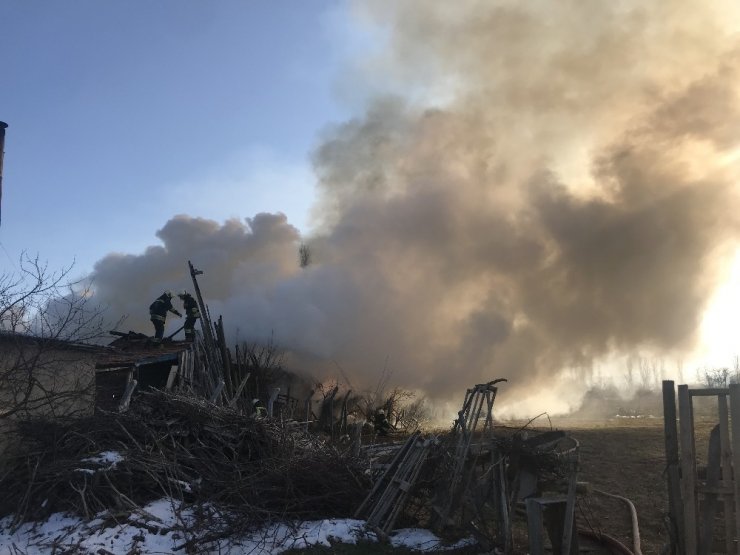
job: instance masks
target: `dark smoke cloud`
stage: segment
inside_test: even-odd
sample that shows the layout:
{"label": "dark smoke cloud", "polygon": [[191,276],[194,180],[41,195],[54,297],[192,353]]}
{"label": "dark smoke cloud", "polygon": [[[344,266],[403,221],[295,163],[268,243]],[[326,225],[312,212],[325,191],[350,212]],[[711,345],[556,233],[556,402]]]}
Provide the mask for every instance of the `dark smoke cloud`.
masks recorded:
{"label": "dark smoke cloud", "polygon": [[370,100],[366,114],[334,127],[313,154],[321,198],[315,210],[321,224],[309,239],[314,264],[301,271],[297,263],[298,232],[280,215],[260,214],[249,220],[219,223],[177,215],[157,234],[163,244],[138,255],[109,255],[97,264],[93,277],[98,297],[128,315],[131,328],[148,329],[146,305],[165,288],[187,287],[186,259],[207,271],[202,282],[213,314],[223,314],[233,333],[252,340],[273,336],[293,353],[295,367],[332,371],[337,360],[357,387],[374,387],[387,360],[395,384],[421,390],[440,400],[455,399],[471,384],[501,376],[510,380],[505,401],[533,396],[544,410],[563,384],[564,369],[587,368],[607,356],[648,348],[660,353],[691,349],[704,308],[720,276],[723,260],[738,237],[736,148],[739,126],[737,42],[721,24],[735,7],[684,2],[537,3],[479,2],[362,2],[361,15],[390,28],[390,47],[383,57],[365,65],[395,93]]}

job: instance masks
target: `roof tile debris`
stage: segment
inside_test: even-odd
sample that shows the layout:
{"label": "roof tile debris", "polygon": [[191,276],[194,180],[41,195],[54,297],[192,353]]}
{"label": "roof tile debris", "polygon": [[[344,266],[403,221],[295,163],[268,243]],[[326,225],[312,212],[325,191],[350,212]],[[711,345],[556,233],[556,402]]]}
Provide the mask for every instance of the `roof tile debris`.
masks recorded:
{"label": "roof tile debris", "polygon": [[165,340],[160,343],[155,342],[152,338],[143,334],[132,332],[125,334],[115,332],[119,337],[109,344],[111,350],[103,356],[99,358],[96,364],[96,369],[106,369],[128,367],[136,365],[151,364],[171,360],[176,361],[180,353],[191,349],[193,344],[189,341],[181,341]]}

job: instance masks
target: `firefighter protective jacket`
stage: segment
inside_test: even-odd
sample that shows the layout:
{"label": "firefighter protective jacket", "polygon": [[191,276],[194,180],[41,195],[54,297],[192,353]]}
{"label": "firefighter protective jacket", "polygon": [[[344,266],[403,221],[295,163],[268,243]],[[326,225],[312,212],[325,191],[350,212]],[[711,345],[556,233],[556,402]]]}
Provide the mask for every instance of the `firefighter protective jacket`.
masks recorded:
{"label": "firefighter protective jacket", "polygon": [[184,310],[186,318],[200,318],[200,314],[197,302],[190,294],[182,297]]}
{"label": "firefighter protective jacket", "polygon": [[173,308],[170,297],[166,294],[163,294],[155,300],[149,307],[150,313],[150,318],[154,320],[166,321],[167,312],[170,311],[177,315],[180,313]]}

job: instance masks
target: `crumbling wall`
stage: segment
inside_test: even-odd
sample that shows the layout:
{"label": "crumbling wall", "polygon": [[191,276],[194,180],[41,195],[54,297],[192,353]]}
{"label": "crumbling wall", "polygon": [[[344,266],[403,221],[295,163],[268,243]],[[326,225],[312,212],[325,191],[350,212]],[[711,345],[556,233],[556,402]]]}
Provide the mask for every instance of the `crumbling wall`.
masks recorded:
{"label": "crumbling wall", "polygon": [[94,388],[96,351],[58,341],[53,341],[17,335],[0,335],[0,460],[12,450],[15,424],[18,420],[42,417],[63,417],[91,415],[94,407]]}

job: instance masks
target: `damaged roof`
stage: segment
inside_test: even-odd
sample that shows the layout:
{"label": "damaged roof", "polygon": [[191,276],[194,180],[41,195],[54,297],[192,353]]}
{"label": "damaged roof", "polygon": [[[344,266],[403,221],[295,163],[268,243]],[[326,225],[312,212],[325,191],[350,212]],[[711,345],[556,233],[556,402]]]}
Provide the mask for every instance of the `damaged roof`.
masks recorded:
{"label": "damaged roof", "polygon": [[96,369],[100,370],[151,364],[168,361],[176,362],[180,353],[191,349],[193,344],[189,341],[175,341],[167,340],[157,343],[147,336],[132,332],[127,335],[121,335],[109,345],[110,350],[106,354],[99,358],[96,364]]}
{"label": "damaged roof", "polygon": [[0,343],[16,345],[33,345],[46,348],[53,348],[61,350],[70,350],[87,352],[92,353],[105,353],[109,351],[109,347],[90,343],[75,342],[59,338],[16,332],[8,330],[0,330]]}

